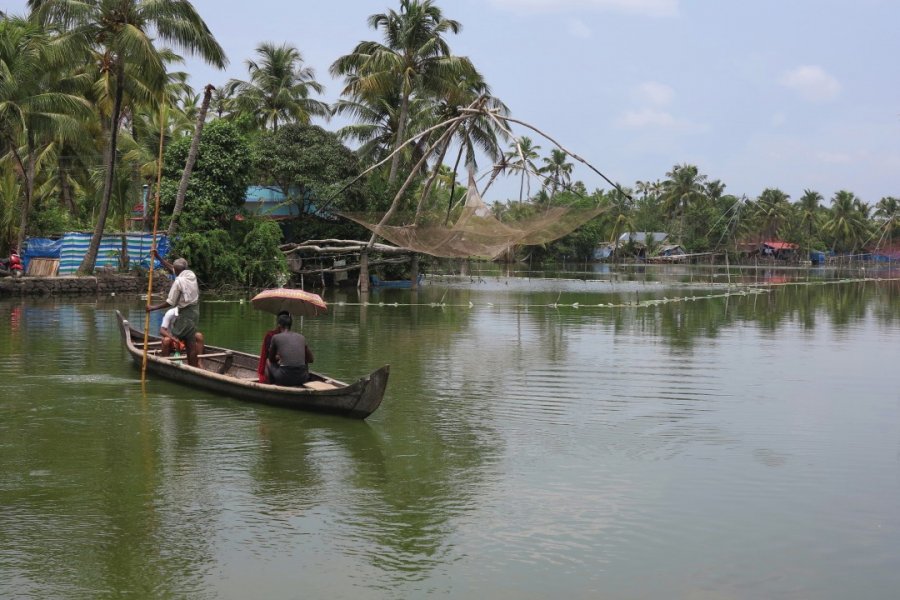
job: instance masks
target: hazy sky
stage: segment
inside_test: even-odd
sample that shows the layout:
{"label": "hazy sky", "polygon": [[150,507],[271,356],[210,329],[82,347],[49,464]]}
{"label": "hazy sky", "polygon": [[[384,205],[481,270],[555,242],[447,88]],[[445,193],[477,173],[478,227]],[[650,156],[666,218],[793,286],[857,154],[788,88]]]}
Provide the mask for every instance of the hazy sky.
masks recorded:
{"label": "hazy sky", "polygon": [[[796,201],[806,188],[817,190],[828,199],[839,189],[849,189],[872,204],[887,195],[900,196],[900,40],[900,1],[888,0],[445,0],[439,2],[446,16],[464,24],[461,33],[448,39],[455,54],[468,55],[516,117],[537,125],[621,184],[633,186],[635,181],[662,179],[674,164],[692,163],[711,178],[724,181],[727,192],[756,198],[765,187],[779,187]],[[325,101],[335,101],[342,85],[328,76],[328,66],[362,39],[382,39],[365,24],[368,15],[400,6],[386,0],[334,0],[327,2],[196,0],[195,4],[232,61],[224,73],[191,60],[186,64],[195,88],[246,77],[246,60],[260,41],[289,42],[297,46],[326,88]],[[607,187],[599,177],[580,167],[574,174],[590,188]],[[24,1],[0,0],[12,12],[24,12]],[[507,185],[497,189],[514,196],[517,186]],[[551,144],[533,136],[546,153]]]}

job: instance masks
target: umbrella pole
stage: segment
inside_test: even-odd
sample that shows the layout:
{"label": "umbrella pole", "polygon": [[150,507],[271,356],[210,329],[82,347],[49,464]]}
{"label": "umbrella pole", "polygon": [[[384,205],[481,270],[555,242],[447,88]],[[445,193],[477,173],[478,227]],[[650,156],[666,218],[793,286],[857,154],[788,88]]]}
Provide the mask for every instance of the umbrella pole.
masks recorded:
{"label": "umbrella pole", "polygon": [[[154,207],[154,213],[148,282],[148,289],[146,299],[146,306],[148,310],[151,305],[153,285],[154,265],[153,255],[156,250],[156,244],[160,199],[160,195],[162,164],[165,128],[166,116],[166,102],[161,104],[160,132],[157,179]],[[142,384],[146,379],[146,371],[148,358],[150,311],[145,309],[145,316],[141,378]]]}

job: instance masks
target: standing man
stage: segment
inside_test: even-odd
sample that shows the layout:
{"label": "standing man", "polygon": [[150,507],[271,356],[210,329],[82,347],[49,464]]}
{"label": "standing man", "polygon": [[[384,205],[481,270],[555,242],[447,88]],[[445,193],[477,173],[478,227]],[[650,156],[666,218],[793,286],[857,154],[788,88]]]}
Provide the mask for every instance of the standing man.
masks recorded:
{"label": "standing man", "polygon": [[158,258],[164,267],[175,274],[176,278],[172,284],[166,301],[146,308],[147,312],[169,307],[178,307],[178,315],[173,321],[169,330],[171,334],[185,344],[189,366],[199,367],[199,349],[195,339],[199,317],[199,288],[196,276],[188,267],[187,261],[183,258],[179,258],[170,263],[158,255],[154,248],[151,253],[153,257]]}

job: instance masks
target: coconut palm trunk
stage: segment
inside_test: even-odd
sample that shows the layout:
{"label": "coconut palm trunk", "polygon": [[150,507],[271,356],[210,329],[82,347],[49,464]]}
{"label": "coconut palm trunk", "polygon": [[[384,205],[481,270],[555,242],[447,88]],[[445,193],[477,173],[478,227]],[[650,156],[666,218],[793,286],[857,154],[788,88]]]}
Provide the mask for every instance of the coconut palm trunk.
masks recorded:
{"label": "coconut palm trunk", "polygon": [[25,182],[24,195],[24,205],[20,217],[20,225],[17,240],[17,252],[21,254],[25,239],[28,217],[32,200],[34,187],[36,160],[34,146],[35,145],[33,133],[29,130],[27,135],[28,155],[24,165],[19,164],[24,167]]}
{"label": "coconut palm trunk", "polygon": [[167,232],[168,239],[172,240],[176,232],[179,218],[183,208],[189,180],[199,152],[199,144],[207,113],[215,86],[208,84],[205,89],[196,124],[184,171],[181,178],[171,219]]}
{"label": "coconut palm trunk", "polygon": [[74,201],[68,168],[65,163],[65,159],[60,158],[58,166],[58,173],[60,189],[60,200],[62,205],[72,217],[77,217],[77,209]]}
{"label": "coconut palm trunk", "polygon": [[101,242],[113,190],[119,123],[124,93],[125,79],[124,63],[120,60],[117,66],[116,79],[116,89],[114,103],[110,123],[111,127],[109,135],[109,141],[105,165],[106,169],[104,187],[95,228],[87,251],[78,271],[78,275],[90,275],[94,271],[100,243]]}
{"label": "coconut palm trunk", "polygon": [[[398,120],[398,124],[397,137],[395,141],[394,150],[396,152],[404,142],[404,138],[406,134],[406,122],[408,117],[409,103],[409,93],[404,93],[401,100],[400,114]],[[400,157],[401,153],[397,152],[392,159],[388,182],[393,183],[396,179],[399,167]]]}

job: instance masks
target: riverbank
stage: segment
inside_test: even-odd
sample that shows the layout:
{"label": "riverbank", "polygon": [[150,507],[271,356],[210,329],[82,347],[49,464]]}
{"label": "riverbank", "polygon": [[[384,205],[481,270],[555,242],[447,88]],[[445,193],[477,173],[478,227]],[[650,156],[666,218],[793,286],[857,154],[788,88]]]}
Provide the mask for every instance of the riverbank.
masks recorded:
{"label": "riverbank", "polygon": [[[147,288],[147,277],[130,274],[112,274],[106,275],[79,277],[74,276],[52,277],[25,277],[15,278],[9,277],[0,279],[0,297],[13,296],[76,295],[105,295],[121,293],[130,294],[145,293]],[[171,286],[167,277],[154,278],[154,293],[165,292]]]}

